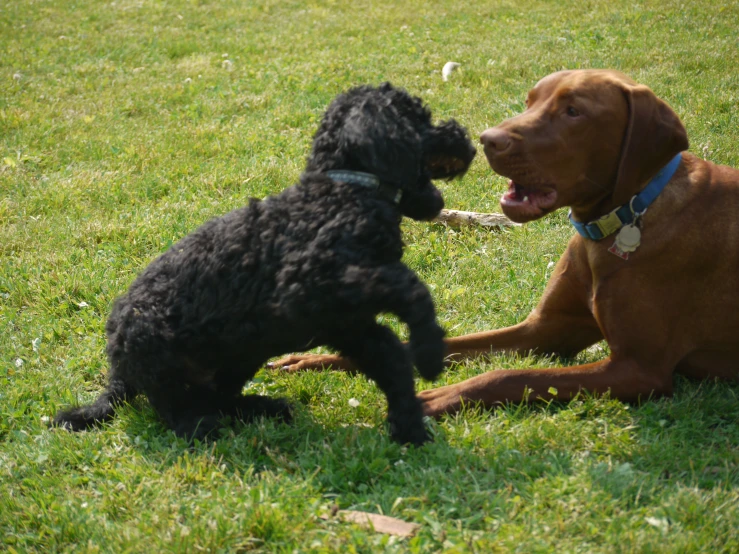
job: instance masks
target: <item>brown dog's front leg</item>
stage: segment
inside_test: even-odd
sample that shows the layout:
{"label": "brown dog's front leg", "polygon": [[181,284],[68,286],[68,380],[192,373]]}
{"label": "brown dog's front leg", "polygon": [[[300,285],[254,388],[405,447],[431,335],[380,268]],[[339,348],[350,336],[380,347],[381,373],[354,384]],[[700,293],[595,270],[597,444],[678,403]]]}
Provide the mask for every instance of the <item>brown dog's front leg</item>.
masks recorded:
{"label": "brown dog's front leg", "polygon": [[538,305],[522,323],[506,328],[476,333],[447,339],[447,347],[451,359],[455,360],[485,355],[495,351],[519,353],[525,355],[532,352],[570,357],[603,338],[602,332],[590,308],[588,301],[591,294],[587,268],[570,248],[558,263]]}
{"label": "brown dog's front leg", "polygon": [[497,370],[488,372],[459,383],[420,392],[419,397],[422,402],[425,415],[435,417],[459,411],[464,404],[480,404],[488,409],[506,403],[516,403],[526,400],[556,400],[568,401],[581,391],[598,394],[609,392],[612,397],[625,401],[634,401],[647,398],[651,395],[672,395],[672,369],[656,370],[644,367],[632,360],[615,360],[608,358],[599,362],[577,366],[532,370]]}
{"label": "brown dog's front leg", "polygon": [[580,315],[546,312],[542,315],[536,310],[522,323],[506,328],[470,334],[447,339],[448,358],[455,361],[489,354],[493,352],[508,352],[526,355],[532,352],[545,355],[550,354],[562,356],[574,355],[603,338],[602,334],[594,318],[587,312]]}

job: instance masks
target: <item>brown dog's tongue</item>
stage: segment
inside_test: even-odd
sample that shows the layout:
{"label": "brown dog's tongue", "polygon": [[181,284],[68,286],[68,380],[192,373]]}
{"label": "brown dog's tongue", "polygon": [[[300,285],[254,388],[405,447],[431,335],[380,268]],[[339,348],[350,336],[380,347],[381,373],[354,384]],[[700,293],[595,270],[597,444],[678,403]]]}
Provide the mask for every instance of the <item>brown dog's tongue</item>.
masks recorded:
{"label": "brown dog's tongue", "polygon": [[525,203],[528,203],[542,209],[548,209],[552,207],[556,201],[557,195],[555,190],[551,189],[546,189],[542,190],[538,189],[528,188],[510,180],[507,196],[511,199]]}

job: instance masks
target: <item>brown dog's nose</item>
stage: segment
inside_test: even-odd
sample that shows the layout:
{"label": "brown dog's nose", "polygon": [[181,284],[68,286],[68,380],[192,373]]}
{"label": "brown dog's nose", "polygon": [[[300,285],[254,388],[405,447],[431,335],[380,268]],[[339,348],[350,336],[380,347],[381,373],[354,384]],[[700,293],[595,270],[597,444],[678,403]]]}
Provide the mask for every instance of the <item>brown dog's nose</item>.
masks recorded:
{"label": "brown dog's nose", "polygon": [[511,141],[508,133],[500,129],[494,127],[486,130],[480,135],[480,141],[486,149],[492,150],[498,153],[502,152],[508,149],[511,144]]}

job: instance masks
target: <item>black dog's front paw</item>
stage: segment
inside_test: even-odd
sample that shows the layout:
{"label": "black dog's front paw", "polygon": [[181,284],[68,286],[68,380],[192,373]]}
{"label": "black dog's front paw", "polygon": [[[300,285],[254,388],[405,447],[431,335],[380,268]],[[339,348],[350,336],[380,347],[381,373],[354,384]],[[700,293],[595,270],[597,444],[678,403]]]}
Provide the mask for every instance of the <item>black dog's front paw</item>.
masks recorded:
{"label": "black dog's front paw", "polygon": [[390,435],[393,441],[403,445],[421,446],[426,443],[431,441],[432,439],[431,435],[425,427],[409,429],[397,429],[391,423],[390,428]]}
{"label": "black dog's front paw", "polygon": [[433,333],[426,334],[422,338],[416,337],[412,337],[410,345],[414,363],[420,374],[424,379],[433,381],[441,374],[444,368],[444,359],[446,355],[446,345],[443,341],[444,331],[437,327]]}
{"label": "black dog's front paw", "polygon": [[415,446],[420,446],[432,440],[432,436],[427,429],[423,421],[420,403],[415,397],[410,411],[406,410],[390,412],[387,419],[390,435],[393,440],[401,444],[409,444]]}

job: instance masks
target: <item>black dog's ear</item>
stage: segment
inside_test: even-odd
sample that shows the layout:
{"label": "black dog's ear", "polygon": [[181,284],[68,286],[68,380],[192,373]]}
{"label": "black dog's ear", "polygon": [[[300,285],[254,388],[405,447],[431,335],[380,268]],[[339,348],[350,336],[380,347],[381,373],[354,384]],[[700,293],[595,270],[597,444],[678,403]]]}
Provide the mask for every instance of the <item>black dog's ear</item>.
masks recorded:
{"label": "black dog's ear", "polygon": [[432,128],[424,137],[424,159],[432,179],[451,179],[465,174],[476,154],[476,150],[469,137],[467,130],[452,119]]}
{"label": "black dog's ear", "polygon": [[415,184],[418,178],[418,171],[421,161],[420,137],[404,120],[392,105],[380,105],[372,101],[365,101],[349,110],[340,133],[339,146],[348,159],[348,169],[372,173],[399,186]]}

